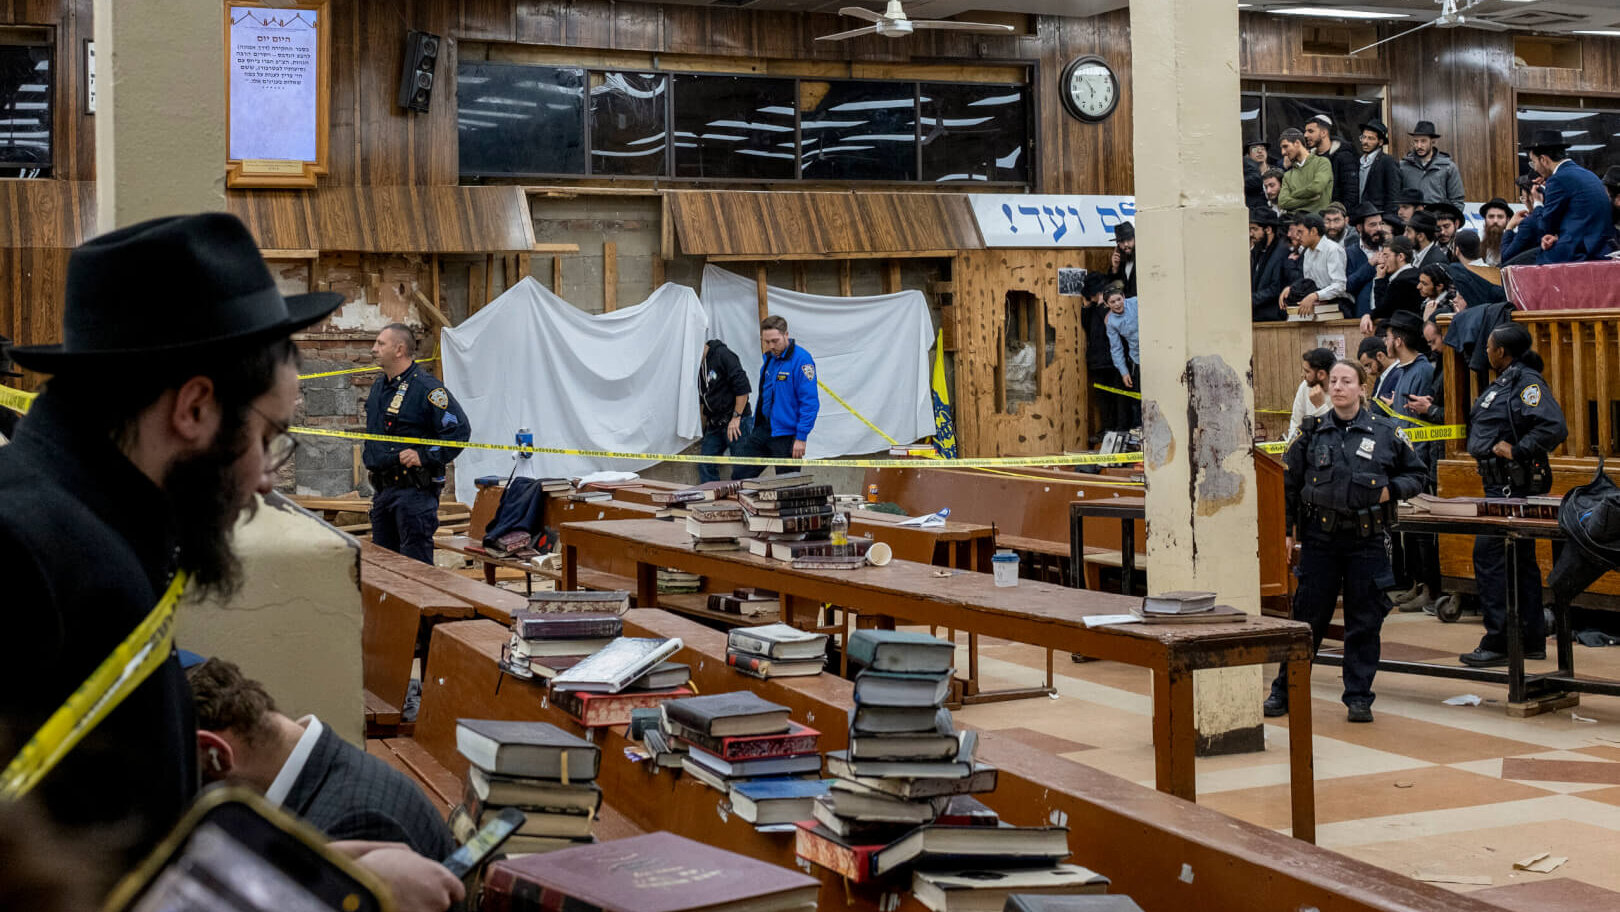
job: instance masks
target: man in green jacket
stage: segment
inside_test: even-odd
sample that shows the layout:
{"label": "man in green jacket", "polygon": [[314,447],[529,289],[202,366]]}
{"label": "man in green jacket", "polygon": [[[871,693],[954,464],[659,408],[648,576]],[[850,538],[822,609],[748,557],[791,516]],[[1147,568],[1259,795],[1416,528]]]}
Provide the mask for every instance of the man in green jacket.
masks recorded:
{"label": "man in green jacket", "polygon": [[1306,145],[1301,131],[1289,128],[1280,135],[1280,146],[1286,167],[1278,200],[1279,208],[1288,213],[1303,211],[1315,214],[1326,208],[1332,200],[1334,185],[1332,166],[1326,158],[1312,154]]}

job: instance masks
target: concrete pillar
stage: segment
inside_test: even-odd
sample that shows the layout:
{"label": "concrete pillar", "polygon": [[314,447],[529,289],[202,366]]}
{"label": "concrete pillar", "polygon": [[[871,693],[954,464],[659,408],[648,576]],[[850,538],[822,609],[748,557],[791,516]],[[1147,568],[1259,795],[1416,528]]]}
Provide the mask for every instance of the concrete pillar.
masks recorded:
{"label": "concrete pillar", "polygon": [[224,210],[226,135],[224,73],[223,4],[213,0],[94,0],[94,30],[98,62],[98,111],[96,115],[97,223],[102,232],[157,216]]}
{"label": "concrete pillar", "polygon": [[[1203,589],[1218,592],[1222,602],[1255,613],[1259,607],[1256,483],[1252,454],[1252,342],[1246,243],[1247,220],[1239,164],[1239,31],[1236,5],[1205,0],[1131,0],[1132,81],[1144,426],[1153,589]],[[1261,670],[1254,667],[1198,673],[1195,712],[1202,754],[1263,750]]]}

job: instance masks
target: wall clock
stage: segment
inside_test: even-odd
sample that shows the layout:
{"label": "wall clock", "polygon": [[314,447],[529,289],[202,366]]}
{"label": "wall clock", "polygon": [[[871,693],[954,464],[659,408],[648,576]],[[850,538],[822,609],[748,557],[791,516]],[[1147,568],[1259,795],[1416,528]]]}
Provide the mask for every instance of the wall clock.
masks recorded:
{"label": "wall clock", "polygon": [[1084,55],[1072,61],[1062,72],[1059,89],[1064,105],[1071,115],[1084,122],[1097,123],[1106,119],[1114,112],[1119,100],[1119,81],[1113,70],[1103,58],[1093,55]]}

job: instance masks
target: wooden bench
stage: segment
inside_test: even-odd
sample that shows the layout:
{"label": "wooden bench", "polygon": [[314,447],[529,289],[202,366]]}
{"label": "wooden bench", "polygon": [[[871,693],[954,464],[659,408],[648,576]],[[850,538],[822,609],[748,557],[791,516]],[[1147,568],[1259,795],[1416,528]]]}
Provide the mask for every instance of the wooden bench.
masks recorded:
{"label": "wooden bench", "polygon": [[362,560],[361,581],[363,613],[362,648],[364,688],[389,706],[401,706],[405,701],[418,644],[426,644],[423,631],[439,621],[472,618],[477,612],[472,604],[412,578]]}
{"label": "wooden bench", "polygon": [[[979,797],[1012,825],[1046,825],[1055,819],[1067,821],[1072,859],[1111,878],[1110,892],[1130,895],[1146,910],[1196,909],[1200,912],[1250,912],[1255,909],[1332,909],[1338,912],[1500,912],[1495,907],[1245,822],[1039,750],[994,731],[981,732],[977,758],[1000,768],[997,791]],[[435,629],[431,673],[424,691],[416,740],[452,773],[464,773],[466,763],[454,750],[454,728],[457,717],[547,721],[577,733],[581,729],[549,704],[543,686],[502,676],[495,664],[506,632],[486,620],[444,624]],[[622,727],[593,730],[601,755],[599,781],[609,808],[643,830],[668,830],[726,850],[791,868],[796,866],[792,836],[760,832],[724,811],[726,797],[693,779],[631,759]],[[701,692],[750,691],[789,708],[793,717],[822,731],[820,750],[845,748],[852,684],[832,676],[763,680],[748,679],[725,666],[726,636],[662,611],[634,610],[626,618],[626,635],[680,637],[684,647],[673,659],[687,663]],[[809,872],[823,880],[819,908],[920,912],[922,907],[906,893],[895,895],[893,886],[851,885],[817,867]],[[605,839],[606,816],[597,836]]]}

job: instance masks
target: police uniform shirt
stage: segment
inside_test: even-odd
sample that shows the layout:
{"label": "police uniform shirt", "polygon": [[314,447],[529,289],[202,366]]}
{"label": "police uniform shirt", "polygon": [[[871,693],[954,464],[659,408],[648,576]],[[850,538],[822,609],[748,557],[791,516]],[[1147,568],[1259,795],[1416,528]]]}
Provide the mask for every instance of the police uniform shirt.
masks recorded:
{"label": "police uniform shirt", "polygon": [[1364,408],[1347,421],[1333,413],[1306,419],[1284,453],[1287,528],[1297,536],[1313,530],[1305,525],[1307,511],[1316,516],[1324,532],[1342,516],[1379,506],[1383,490],[1388,489],[1390,505],[1421,493],[1428,470],[1392,420],[1376,417]]}
{"label": "police uniform shirt", "polygon": [[1505,370],[1481,395],[1474,405],[1469,426],[1468,452],[1477,459],[1490,458],[1495,444],[1505,440],[1512,445],[1514,462],[1525,462],[1554,449],[1567,438],[1567,427],[1563,413],[1541,374],[1520,362],[1516,362]]}
{"label": "police uniform shirt", "polygon": [[[464,442],[470,439],[471,427],[460,405],[437,378],[415,363],[391,380],[384,378],[374,384],[366,403],[367,433],[391,436],[425,438]],[[460,448],[445,446],[430,446],[401,442],[366,441],[362,460],[369,470],[382,470],[399,466],[399,453],[406,449],[415,449],[434,480],[442,480],[445,466],[459,454]]]}

